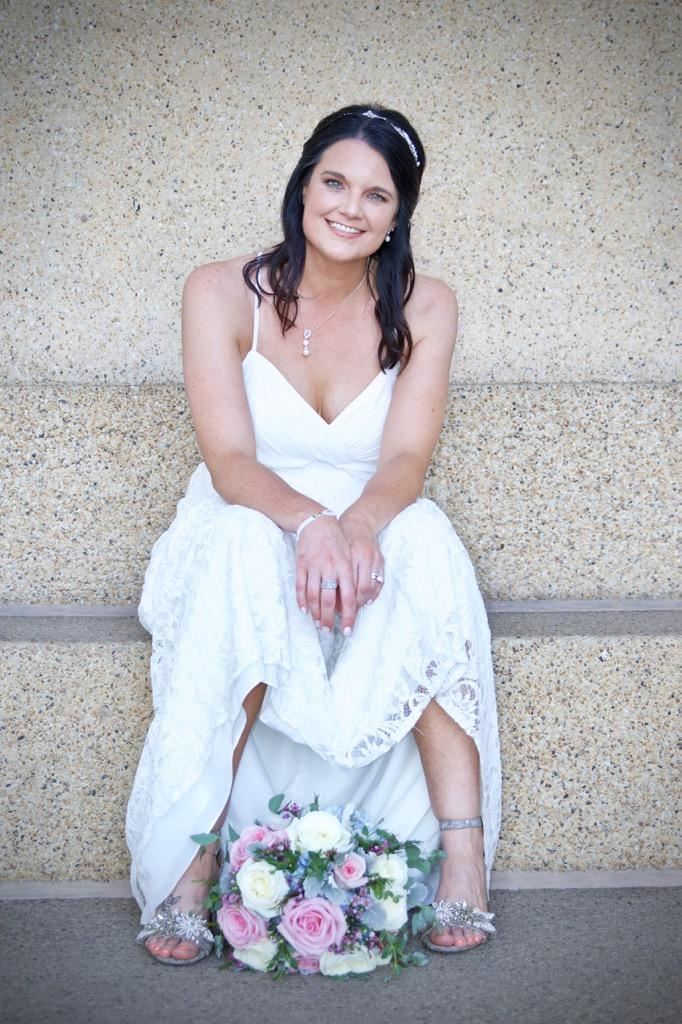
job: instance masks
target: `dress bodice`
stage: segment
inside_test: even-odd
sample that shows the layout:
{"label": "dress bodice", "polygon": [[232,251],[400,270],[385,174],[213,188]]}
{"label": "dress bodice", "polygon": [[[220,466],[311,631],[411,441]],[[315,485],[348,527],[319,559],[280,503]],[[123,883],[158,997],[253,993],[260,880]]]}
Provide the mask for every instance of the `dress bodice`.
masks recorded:
{"label": "dress bodice", "polygon": [[245,387],[255,435],[257,459],[287,482],[293,488],[326,505],[339,513],[356,499],[377,468],[384,426],[399,366],[378,372],[371,382],[329,423],[306,401],[275,365],[258,351],[260,308],[255,298],[252,345],[242,364]]}
{"label": "dress bodice", "polygon": [[274,364],[252,347],[243,363],[244,381],[255,434],[258,461],[275,472],[293,487],[311,496],[310,484],[323,487],[327,502],[334,500],[328,489],[339,499],[346,490],[343,483],[352,484],[350,502],[376,470],[384,425],[390,402],[397,369],[379,373],[329,424],[324,420],[287,380]]}

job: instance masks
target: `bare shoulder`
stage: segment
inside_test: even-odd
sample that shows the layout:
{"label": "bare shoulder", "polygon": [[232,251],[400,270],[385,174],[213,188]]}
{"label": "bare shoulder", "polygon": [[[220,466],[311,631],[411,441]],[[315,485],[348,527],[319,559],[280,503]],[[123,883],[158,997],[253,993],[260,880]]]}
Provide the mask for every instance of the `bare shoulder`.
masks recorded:
{"label": "bare shoulder", "polygon": [[234,299],[242,297],[246,289],[242,273],[244,265],[253,255],[244,255],[225,260],[212,262],[201,265],[193,269],[185,280],[184,289],[185,294],[190,293],[203,295],[207,298],[214,296],[226,297]]}
{"label": "bare shoulder", "polygon": [[185,281],[182,296],[183,326],[183,337],[188,345],[195,334],[191,328],[199,328],[197,337],[202,344],[208,333],[212,335],[217,332],[224,338],[232,338],[240,350],[248,348],[252,329],[254,296],[245,283],[242,271],[250,256],[246,255],[226,260],[203,264],[192,270]]}
{"label": "bare shoulder", "polygon": [[457,300],[454,290],[445,282],[437,278],[422,274],[416,274],[413,292],[407,307],[411,312],[413,307],[416,314],[421,315],[437,313],[450,314],[457,311]]}
{"label": "bare shoulder", "polygon": [[405,312],[416,344],[424,337],[434,335],[445,345],[453,346],[456,338],[459,311],[456,295],[452,288],[442,280],[426,275],[420,274],[415,276],[415,282],[413,292],[405,308]]}

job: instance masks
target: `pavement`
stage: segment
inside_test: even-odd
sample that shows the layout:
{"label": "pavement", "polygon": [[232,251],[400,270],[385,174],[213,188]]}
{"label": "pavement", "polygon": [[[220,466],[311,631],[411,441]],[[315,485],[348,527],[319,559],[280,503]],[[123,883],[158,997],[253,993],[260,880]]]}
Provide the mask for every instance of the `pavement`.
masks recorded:
{"label": "pavement", "polygon": [[332,1024],[355,1020],[372,1024],[429,1024],[442,1021],[481,1024],[675,1024],[682,1020],[681,942],[682,887],[569,890],[493,891],[491,901],[499,933],[482,948],[449,956],[430,954],[427,967],[411,967],[396,979],[382,971],[344,981],[315,976],[276,980],[254,972],[225,970],[214,956],[193,966],[176,968],[157,963],[134,941],[140,914],[130,899],[9,900],[0,902],[0,1018],[4,1024],[193,1024],[197,1022],[236,1024]]}

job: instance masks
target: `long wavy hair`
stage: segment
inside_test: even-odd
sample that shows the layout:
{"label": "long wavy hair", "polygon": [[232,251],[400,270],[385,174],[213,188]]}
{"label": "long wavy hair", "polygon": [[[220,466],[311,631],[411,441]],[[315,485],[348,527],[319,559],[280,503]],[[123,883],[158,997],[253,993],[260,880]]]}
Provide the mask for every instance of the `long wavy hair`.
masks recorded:
{"label": "long wavy hair", "polygon": [[[426,162],[423,146],[414,128],[400,112],[374,104],[347,106],[323,118],[304,145],[302,154],[287,184],[281,208],[281,220],[284,239],[273,248],[251,259],[243,266],[243,276],[247,287],[257,295],[259,304],[263,295],[271,295],[284,334],[294,326],[298,313],[298,288],[303,274],[306,244],[302,226],[303,210],[303,189],[325,150],[338,141],[352,138],[364,141],[384,157],[400,199],[390,243],[384,242],[370,258],[370,265],[374,270],[374,288],[368,274],[369,287],[375,302],[375,315],[381,331],[378,355],[380,367],[385,370],[398,364],[405,365],[410,358],[413,341],[403,310],[414,288],[415,271],[410,242],[411,217],[418,201],[421,181]],[[260,283],[258,271],[267,267],[272,293],[265,290]]]}

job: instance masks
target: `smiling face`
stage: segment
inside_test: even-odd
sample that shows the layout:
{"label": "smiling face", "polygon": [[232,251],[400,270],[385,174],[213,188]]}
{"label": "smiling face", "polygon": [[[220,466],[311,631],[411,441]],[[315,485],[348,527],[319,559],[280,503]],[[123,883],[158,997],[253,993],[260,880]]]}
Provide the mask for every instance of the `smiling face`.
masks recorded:
{"label": "smiling face", "polygon": [[346,261],[365,259],[378,250],[385,240],[386,233],[394,227],[399,204],[399,197],[387,164],[382,155],[360,139],[348,138],[335,143],[328,147],[312,170],[308,184],[303,189],[304,207],[302,225],[307,244],[317,249],[329,258]]}

